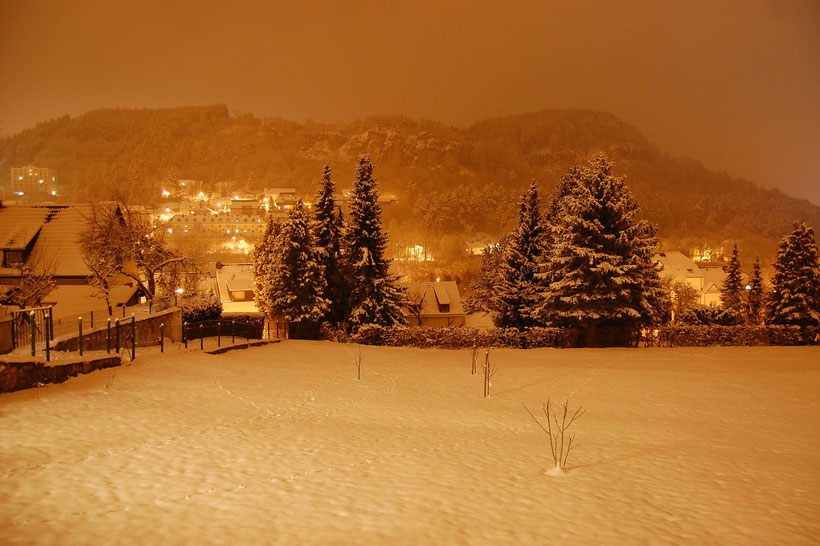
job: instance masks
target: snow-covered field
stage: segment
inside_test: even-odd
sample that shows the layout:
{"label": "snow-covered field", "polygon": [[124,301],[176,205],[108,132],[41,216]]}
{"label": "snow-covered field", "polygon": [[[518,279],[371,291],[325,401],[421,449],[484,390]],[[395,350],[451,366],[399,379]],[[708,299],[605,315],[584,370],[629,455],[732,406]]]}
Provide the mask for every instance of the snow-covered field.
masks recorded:
{"label": "snow-covered field", "polygon": [[[468,352],[364,347],[363,378],[357,382],[354,355],[359,348],[327,342],[288,341],[275,345],[212,356],[196,352],[147,355],[129,366],[82,376],[60,385],[0,395],[0,543],[85,544],[265,543],[446,544],[512,543],[803,544],[820,539],[820,348],[577,349],[495,350],[490,355],[498,367],[491,398],[483,400],[481,375],[471,376]],[[583,404],[588,412],[574,425],[581,445],[570,458],[567,476],[545,475],[551,464],[547,440],[521,406],[537,408],[546,397]]]}

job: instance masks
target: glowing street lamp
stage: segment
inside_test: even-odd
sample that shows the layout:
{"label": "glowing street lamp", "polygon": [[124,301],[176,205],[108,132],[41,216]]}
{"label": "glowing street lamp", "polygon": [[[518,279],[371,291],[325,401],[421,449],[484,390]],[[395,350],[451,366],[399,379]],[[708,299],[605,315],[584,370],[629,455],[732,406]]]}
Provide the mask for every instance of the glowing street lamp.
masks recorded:
{"label": "glowing street lamp", "polygon": [[184,291],[183,288],[176,288],[174,292],[175,292],[175,306],[179,305],[178,304],[178,296],[181,296]]}

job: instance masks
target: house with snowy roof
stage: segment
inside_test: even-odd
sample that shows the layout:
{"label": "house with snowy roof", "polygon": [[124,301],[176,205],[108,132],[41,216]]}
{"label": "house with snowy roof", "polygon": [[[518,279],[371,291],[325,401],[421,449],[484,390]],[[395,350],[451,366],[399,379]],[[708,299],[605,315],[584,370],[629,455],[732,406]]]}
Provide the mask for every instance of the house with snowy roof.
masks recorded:
{"label": "house with snowy roof", "polygon": [[687,283],[698,291],[700,295],[700,304],[710,306],[719,306],[721,302],[720,289],[725,279],[726,274],[721,267],[700,267],[692,259],[677,251],[668,251],[657,254],[654,259],[662,266],[661,275],[675,280]]}
{"label": "house with snowy roof", "polygon": [[215,273],[217,294],[222,304],[224,314],[228,315],[232,313],[258,313],[259,311],[254,301],[254,288],[252,268],[254,264],[248,263],[216,263]]}
{"label": "house with snowy roof", "polygon": [[[96,295],[96,289],[89,285],[90,272],[83,260],[79,235],[86,228],[91,212],[91,205],[17,206],[0,206],[0,250],[2,257],[0,264],[0,291],[20,283],[23,268],[27,266],[38,272],[49,273],[57,287],[43,299],[43,305],[53,305],[55,318],[106,307],[104,301]],[[121,305],[127,302],[137,302],[137,288],[123,283],[112,291],[111,297],[112,305]]]}
{"label": "house with snowy roof", "polygon": [[456,281],[438,281],[436,282],[415,282],[403,283],[407,296],[403,306],[406,318],[410,326],[440,327],[465,326],[466,316]]}

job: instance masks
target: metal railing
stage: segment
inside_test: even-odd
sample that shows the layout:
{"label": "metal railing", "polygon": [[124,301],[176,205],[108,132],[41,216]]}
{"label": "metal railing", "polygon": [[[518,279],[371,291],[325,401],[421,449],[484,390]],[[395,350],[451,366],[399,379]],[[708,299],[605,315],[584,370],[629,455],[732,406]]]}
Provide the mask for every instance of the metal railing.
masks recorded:
{"label": "metal railing", "polygon": [[203,350],[205,338],[216,338],[217,346],[221,346],[223,341],[235,343],[236,338],[245,339],[263,339],[263,326],[261,320],[257,323],[244,320],[236,320],[227,318],[223,319],[183,323],[182,336],[186,349],[191,341],[199,340],[199,346]]}

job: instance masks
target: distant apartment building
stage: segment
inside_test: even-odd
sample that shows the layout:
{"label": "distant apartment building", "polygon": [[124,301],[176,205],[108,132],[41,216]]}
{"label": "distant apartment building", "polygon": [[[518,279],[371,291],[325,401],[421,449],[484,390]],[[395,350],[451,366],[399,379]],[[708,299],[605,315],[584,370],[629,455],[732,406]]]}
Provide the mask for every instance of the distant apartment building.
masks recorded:
{"label": "distant apartment building", "polygon": [[43,199],[47,199],[57,194],[57,171],[51,168],[29,165],[25,166],[11,168],[11,184],[13,193],[19,196],[24,196],[28,201]]}

